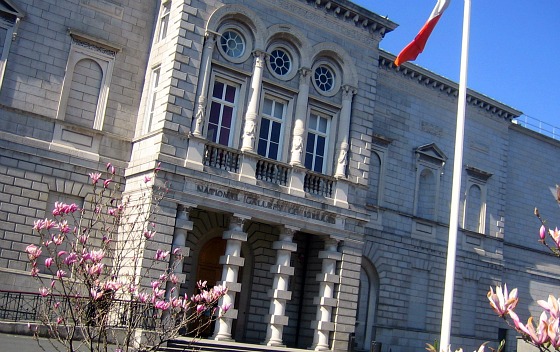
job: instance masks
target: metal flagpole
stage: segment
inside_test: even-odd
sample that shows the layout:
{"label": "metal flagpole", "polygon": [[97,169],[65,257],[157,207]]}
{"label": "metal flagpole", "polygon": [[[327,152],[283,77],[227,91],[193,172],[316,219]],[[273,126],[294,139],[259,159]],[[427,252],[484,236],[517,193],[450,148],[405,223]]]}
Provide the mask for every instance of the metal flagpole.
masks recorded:
{"label": "metal flagpole", "polygon": [[453,174],[451,206],[450,210],[449,233],[444,296],[441,329],[440,346],[440,350],[447,351],[450,344],[450,339],[452,320],[452,311],[454,287],[457,239],[461,183],[463,156],[464,130],[466,107],[467,75],[470,22],[471,0],[464,0],[464,9],[460,76],[458,100],[457,119]]}

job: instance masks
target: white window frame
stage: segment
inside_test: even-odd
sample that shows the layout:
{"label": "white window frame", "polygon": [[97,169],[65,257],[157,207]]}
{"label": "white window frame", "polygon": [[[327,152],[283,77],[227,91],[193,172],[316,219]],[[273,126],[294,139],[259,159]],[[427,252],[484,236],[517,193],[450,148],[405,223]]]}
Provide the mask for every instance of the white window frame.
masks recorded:
{"label": "white window frame", "polygon": [[107,102],[116,53],[121,49],[108,45],[88,36],[76,33],[71,31],[72,41],[60,100],[57,115],[58,120],[65,120],[68,99],[71,89],[71,85],[76,64],[81,60],[86,59],[90,59],[94,61],[101,67],[102,71],[101,89],[99,95],[95,117],[93,125],[93,130],[102,130],[104,121]]}
{"label": "white window frame", "polygon": [[143,129],[143,133],[147,133],[151,132],[153,126],[154,120],[154,116],[156,109],[157,95],[159,91],[159,82],[161,78],[161,66],[158,65],[151,70],[148,97],[148,103],[146,106]]}
{"label": "white window frame", "polygon": [[[334,114],[328,112],[322,109],[315,107],[309,107],[307,115],[306,127],[305,134],[305,151],[303,160],[304,166],[306,163],[308,153],[307,148],[307,140],[310,133],[317,132],[312,134],[321,135],[325,137],[325,152],[323,158],[323,162],[321,174],[329,175],[332,171],[332,162],[327,162],[332,160],[332,153],[334,140],[331,136],[331,126],[334,122],[335,117]],[[315,130],[311,131],[309,123],[311,114],[316,115],[327,120],[327,125],[326,132],[317,131]],[[314,172],[315,162],[316,155],[314,149],[313,154],[313,161],[310,170]]]}
{"label": "white window frame", "polygon": [[230,133],[227,147],[238,148],[239,144],[240,136],[238,135],[241,130],[241,121],[242,123],[241,113],[243,109],[242,105],[241,105],[245,98],[245,93],[246,82],[237,78],[226,74],[222,72],[213,71],[207,95],[208,101],[206,109],[206,113],[204,131],[204,135],[210,140],[208,137],[208,128],[210,121],[210,117],[212,102],[214,101],[213,94],[214,85],[216,81],[219,81],[236,87],[236,95],[235,102],[230,106],[233,106],[232,120]]}
{"label": "white window frame", "polygon": [[166,38],[168,32],[171,12],[171,0],[164,0],[161,5],[159,19],[158,23],[157,40],[159,42]]}

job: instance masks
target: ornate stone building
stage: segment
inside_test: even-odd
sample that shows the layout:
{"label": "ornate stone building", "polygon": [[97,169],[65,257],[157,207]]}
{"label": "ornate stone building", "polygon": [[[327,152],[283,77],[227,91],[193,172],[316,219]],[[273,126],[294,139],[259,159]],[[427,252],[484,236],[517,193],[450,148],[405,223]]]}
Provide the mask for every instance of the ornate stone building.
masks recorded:
{"label": "ornate stone building", "polygon": [[[100,0],[0,0],[0,221],[0,289],[34,291],[23,250],[29,241],[34,219],[45,217],[55,200],[66,199],[82,204],[90,190],[87,175],[110,162],[124,171],[125,194],[137,193],[139,181],[161,162],[161,177],[170,187],[157,218],[160,246],[188,248],[189,256],[184,260],[182,289],[191,295],[198,279],[224,283],[230,290],[224,300],[235,305],[207,335],[210,339],[320,350],[369,350],[374,339],[393,351],[417,351],[438,338],[442,305],[458,84],[412,64],[394,67],[392,54],[379,50],[379,42],[398,25],[349,1],[296,0],[222,1],[176,0],[152,1]],[[532,215],[534,205],[546,216],[558,216],[558,209],[551,193],[560,160],[560,143],[512,123],[521,112],[474,91],[469,91],[465,140],[462,206],[452,342],[467,348],[506,337],[510,349],[515,349],[515,338],[486,306],[487,287],[503,282],[521,288],[524,314],[537,312],[532,300],[543,298],[557,285],[558,266],[536,241],[538,224]]]}

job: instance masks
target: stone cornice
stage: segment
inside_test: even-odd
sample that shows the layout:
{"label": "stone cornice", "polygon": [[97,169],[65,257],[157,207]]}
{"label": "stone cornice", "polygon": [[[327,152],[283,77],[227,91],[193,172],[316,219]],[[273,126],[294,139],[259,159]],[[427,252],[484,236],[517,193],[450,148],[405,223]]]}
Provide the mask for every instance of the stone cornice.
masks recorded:
{"label": "stone cornice", "polygon": [[[396,56],[387,52],[380,50],[379,63],[380,69],[391,70],[401,74],[404,76],[414,80],[419,84],[423,85],[432,89],[446,93],[457,98],[459,86],[457,83],[436,74],[412,63],[408,62],[403,64],[398,67],[393,64]],[[475,91],[467,89],[467,104],[484,110],[492,114],[509,121],[522,115],[522,112],[497,101]]]}
{"label": "stone cornice", "polygon": [[387,33],[393,31],[398,25],[388,19],[361,7],[347,0],[339,0],[335,1],[329,0],[300,0],[300,2],[306,3],[314,8],[323,10],[334,17],[347,22],[353,22],[355,26],[368,31],[373,34],[377,34],[383,37]]}

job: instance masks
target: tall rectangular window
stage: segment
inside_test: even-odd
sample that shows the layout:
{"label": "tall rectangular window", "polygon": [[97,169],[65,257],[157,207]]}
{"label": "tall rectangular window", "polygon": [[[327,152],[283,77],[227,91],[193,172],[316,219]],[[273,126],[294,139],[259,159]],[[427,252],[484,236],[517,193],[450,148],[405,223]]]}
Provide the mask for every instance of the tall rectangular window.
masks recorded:
{"label": "tall rectangular window", "polygon": [[208,122],[207,138],[213,142],[221,144],[225,146],[231,146],[233,138],[232,132],[237,106],[238,87],[223,81],[216,80],[213,87],[210,110]]}
{"label": "tall rectangular window", "polygon": [[311,112],[308,120],[307,137],[305,161],[305,167],[316,172],[324,173],[326,167],[326,161],[330,120],[327,116],[322,116],[315,112]]}
{"label": "tall rectangular window", "polygon": [[167,35],[168,28],[169,22],[171,5],[171,1],[168,1],[162,5],[161,14],[159,21],[158,41],[160,41],[164,39]]}
{"label": "tall rectangular window", "polygon": [[157,98],[158,88],[160,76],[160,68],[159,66],[153,69],[151,75],[150,82],[150,86],[148,94],[148,102],[144,127],[144,132],[150,132],[152,129],[155,110]]}
{"label": "tall rectangular window", "polygon": [[283,122],[285,119],[286,106],[285,102],[280,101],[265,97],[263,103],[262,113],[257,151],[259,155],[275,160],[279,160],[281,156],[283,126]]}

